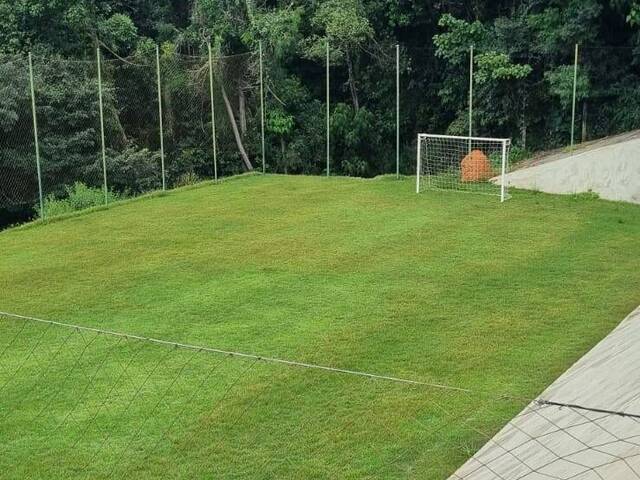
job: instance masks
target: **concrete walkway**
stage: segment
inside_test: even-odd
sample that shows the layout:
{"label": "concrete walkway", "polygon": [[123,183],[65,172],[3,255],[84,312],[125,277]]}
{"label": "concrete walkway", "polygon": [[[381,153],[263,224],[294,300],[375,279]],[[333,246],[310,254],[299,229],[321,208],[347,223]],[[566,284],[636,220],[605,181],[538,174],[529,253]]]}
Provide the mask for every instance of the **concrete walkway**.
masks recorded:
{"label": "concrete walkway", "polygon": [[640,480],[640,306],[624,320],[615,330],[557,380],[534,402],[529,405],[454,474],[449,480],[546,480],[550,479],[575,480]]}

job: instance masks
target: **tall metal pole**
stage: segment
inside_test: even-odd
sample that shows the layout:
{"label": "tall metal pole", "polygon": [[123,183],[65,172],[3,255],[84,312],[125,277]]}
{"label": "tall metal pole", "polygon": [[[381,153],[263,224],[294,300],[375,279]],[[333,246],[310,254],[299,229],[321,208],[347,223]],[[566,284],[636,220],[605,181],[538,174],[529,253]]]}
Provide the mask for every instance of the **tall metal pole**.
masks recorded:
{"label": "tall metal pole", "polygon": [[470,67],[469,88],[469,92],[468,109],[469,107],[468,119],[469,153],[471,152],[472,144],[471,138],[473,135],[473,89],[474,67],[474,47],[475,46],[471,45],[470,50]]}
{"label": "tall metal pole", "polygon": [[213,66],[211,46],[209,42],[208,47],[209,77],[210,89],[211,114],[212,130],[213,159],[214,167],[214,179],[217,183],[218,178],[217,165],[217,152],[216,129],[214,97]]}
{"label": "tall metal pole", "polygon": [[157,78],[158,110],[159,108],[159,123],[160,143],[161,163],[162,185],[162,191],[166,190],[165,166],[164,149],[163,126],[162,98],[161,82],[160,63],[160,58],[159,47],[160,46],[156,45],[156,56]]}
{"label": "tall metal pole", "polygon": [[108,189],[107,180],[106,157],[104,123],[103,101],[101,67],[101,57],[100,48],[97,46],[96,50],[98,81],[99,110],[100,120],[101,147],[103,174],[103,180],[104,200],[106,206],[108,203]]}
{"label": "tall metal pole", "polygon": [[264,174],[266,171],[266,164],[265,141],[265,113],[264,90],[263,63],[263,56],[262,41],[259,42],[260,82],[260,90],[261,112],[261,133],[262,155],[262,173]]}
{"label": "tall metal pole", "polygon": [[396,46],[396,177],[399,178],[400,174],[400,47],[398,43]]}
{"label": "tall metal pole", "polygon": [[326,46],[326,175],[330,177],[330,67],[330,58],[329,43],[327,39]]}
{"label": "tall metal pole", "polygon": [[574,73],[573,86],[572,115],[571,134],[571,150],[573,153],[575,141],[575,127],[576,109],[577,87],[578,63],[579,47],[577,43],[575,46]]}
{"label": "tall metal pole", "polygon": [[42,180],[40,160],[39,141],[38,134],[37,119],[35,95],[32,54],[29,51],[28,58],[29,64],[30,86],[33,122],[36,163],[39,194],[40,215],[41,219],[45,218],[43,195]]}

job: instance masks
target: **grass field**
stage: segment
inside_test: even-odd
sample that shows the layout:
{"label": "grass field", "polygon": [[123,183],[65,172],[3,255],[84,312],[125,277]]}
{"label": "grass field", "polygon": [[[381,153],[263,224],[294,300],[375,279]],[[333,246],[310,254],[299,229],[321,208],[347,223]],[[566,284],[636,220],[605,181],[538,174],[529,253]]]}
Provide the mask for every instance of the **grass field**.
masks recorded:
{"label": "grass field", "polygon": [[0,319],[0,478],[35,478],[399,478],[444,479],[540,391],[620,322],[640,301],[640,206],[580,198],[517,192],[505,205],[490,197],[444,192],[414,193],[412,180],[252,176],[136,201],[60,221],[0,232],[0,310],[164,339],[462,387],[475,393],[415,386],[174,348],[7,318]]}

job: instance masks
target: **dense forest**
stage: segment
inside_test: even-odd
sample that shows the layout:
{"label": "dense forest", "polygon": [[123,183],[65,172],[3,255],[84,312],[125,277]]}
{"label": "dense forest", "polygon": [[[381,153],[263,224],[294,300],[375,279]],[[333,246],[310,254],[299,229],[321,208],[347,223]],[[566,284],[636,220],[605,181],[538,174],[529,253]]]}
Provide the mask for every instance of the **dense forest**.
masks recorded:
{"label": "dense forest", "polygon": [[[396,44],[400,52],[402,172],[412,172],[416,132],[467,134],[470,50],[474,46],[474,134],[512,137],[515,160],[536,151],[567,145],[570,139],[575,45],[580,44],[577,86],[576,138],[578,142],[640,127],[640,3],[630,0],[455,0],[426,1],[386,0],[107,0],[0,0],[0,214],[2,224],[33,214],[37,191],[27,53],[32,51],[36,105],[41,141],[43,189],[49,201],[82,194],[84,186],[99,188],[102,180],[95,48],[101,49],[109,196],[131,196],[160,186],[157,73],[161,74],[164,138],[168,187],[213,177],[210,78],[214,78],[218,173],[223,176],[261,167],[259,60],[259,45],[263,47],[266,151],[267,172],[321,174],[325,168],[325,68],[327,43],[330,61],[330,119],[332,175],[374,176],[395,171],[396,85]],[[161,72],[156,72],[156,44],[161,58]],[[208,61],[208,44],[212,49],[211,72]]]}

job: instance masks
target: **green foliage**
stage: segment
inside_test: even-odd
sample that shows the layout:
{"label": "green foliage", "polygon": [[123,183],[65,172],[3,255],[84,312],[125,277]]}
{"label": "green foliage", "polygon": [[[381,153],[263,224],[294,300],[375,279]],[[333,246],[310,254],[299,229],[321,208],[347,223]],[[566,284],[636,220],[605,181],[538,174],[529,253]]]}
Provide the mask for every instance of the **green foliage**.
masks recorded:
{"label": "green foliage", "polygon": [[474,58],[478,68],[474,76],[475,81],[479,84],[508,80],[521,80],[528,76],[532,71],[531,65],[519,65],[511,63],[507,54],[495,52],[481,53]]}
{"label": "green foliage", "polygon": [[98,24],[98,32],[101,40],[107,44],[111,49],[121,53],[125,53],[132,49],[136,42],[138,33],[137,28],[131,19],[127,15],[116,13]]}
{"label": "green foliage", "polygon": [[560,57],[564,52],[571,51],[572,46],[576,43],[591,43],[597,36],[596,24],[602,12],[602,4],[596,0],[569,0],[565,6],[561,7],[551,2],[549,6],[538,13],[532,13],[527,16],[527,24],[532,31],[533,43],[533,50],[537,53],[552,57]]}
{"label": "green foliage", "polygon": [[127,196],[131,196],[157,189],[161,186],[160,159],[160,154],[156,151],[151,151],[145,148],[141,149],[131,145],[121,150],[107,150],[107,166],[109,185],[114,191],[119,192]]}
{"label": "green foliage", "polygon": [[5,63],[0,63],[0,75],[6,80],[0,86],[0,130],[6,134],[13,130],[20,118],[20,113],[25,110],[27,99],[28,99],[26,85],[27,79],[25,62],[15,61],[10,61]]}
{"label": "green foliage", "polygon": [[[254,32],[260,38],[265,39],[265,46],[269,48],[273,55],[275,60],[285,62],[298,53],[298,48],[299,44],[302,40],[302,30],[304,9],[301,7],[294,7],[291,5],[277,10],[271,10],[255,13],[253,30],[248,30],[249,35]],[[256,42],[252,35],[251,37],[245,37],[247,43],[255,45]]]}
{"label": "green foliage", "polygon": [[99,162],[99,118],[97,96],[97,79],[94,65],[82,62],[68,62],[58,56],[39,61],[34,65],[40,146],[43,171],[43,182],[48,187],[48,191],[58,195],[65,191],[65,187],[80,178],[101,178],[101,166]]}
{"label": "green foliage", "polygon": [[204,42],[209,41],[216,47],[216,51],[222,49],[223,53],[228,48],[233,48],[243,44],[247,32],[251,27],[251,20],[250,13],[247,8],[248,2],[244,0],[201,0],[193,3],[192,22],[181,34],[181,45],[199,48]]}
{"label": "green foliage", "polygon": [[337,173],[353,176],[370,176],[368,158],[381,154],[384,149],[381,144],[381,134],[372,112],[365,108],[361,108],[357,111],[345,103],[339,103],[334,109],[331,115],[331,134],[334,139],[332,147],[334,155],[341,160],[337,169]]}
{"label": "green foliage", "polygon": [[512,145],[509,155],[509,161],[512,167],[528,159],[532,156],[532,152],[529,151],[517,145]]}
{"label": "green foliage", "polygon": [[285,136],[291,132],[294,126],[294,118],[281,109],[272,109],[268,111],[266,122],[266,126],[269,131],[281,136]]}
{"label": "green foliage", "polygon": [[612,6],[625,15],[626,12],[626,20],[630,25],[635,26],[640,26],[640,2],[637,0],[611,0]]}
{"label": "green foliage", "polygon": [[631,9],[630,12],[627,17],[627,20],[631,25],[636,26],[640,25],[640,5],[636,4],[634,4]]}
{"label": "green foliage", "polygon": [[[49,194],[44,200],[44,207],[45,217],[49,218],[106,204],[104,190],[100,188],[91,188],[81,182],[76,182],[71,186],[66,186],[64,195],[57,197],[53,194]],[[117,200],[122,197],[111,191],[107,191],[107,201],[110,203]],[[34,207],[39,212],[39,204]]]}
{"label": "green foliage", "polygon": [[307,57],[323,61],[326,55],[326,42],[329,42],[332,63],[340,64],[344,61],[344,57],[353,49],[365,44],[374,36],[374,32],[366,16],[361,0],[324,0],[312,16],[311,25],[322,33],[310,36],[303,42]]}
{"label": "green foliage", "polygon": [[323,29],[329,42],[346,49],[355,47],[370,39],[374,33],[367,18],[360,0],[326,0],[320,4],[312,20],[313,25]]}
{"label": "green foliage", "polygon": [[[42,43],[66,51],[77,46],[77,42],[83,42],[79,34],[90,17],[89,12],[82,0],[71,0],[67,2],[62,2],[58,0],[0,0],[0,51],[7,52],[17,52],[25,50],[32,45]],[[63,37],[67,44],[63,45]]]}
{"label": "green foliage", "polygon": [[[573,101],[573,95],[575,68],[571,65],[562,65],[553,70],[545,72],[545,80],[549,83],[550,92],[555,96],[559,98],[561,103],[564,108],[571,108]],[[588,75],[583,69],[579,69],[578,72],[576,87],[576,100],[581,101],[588,98],[590,88]]]}
{"label": "green foliage", "polygon": [[[170,184],[177,186],[185,186],[184,179],[190,176],[203,177],[211,177],[213,174],[212,158],[209,150],[202,147],[188,146],[186,145],[172,155],[175,160],[170,163],[167,173]],[[156,161],[156,171],[158,164]]]}
{"label": "green foliage", "polygon": [[457,18],[450,14],[443,14],[438,22],[438,26],[447,31],[434,36],[433,40],[436,47],[436,55],[442,58],[453,65],[460,65],[468,58],[470,46],[480,47],[486,43],[488,33],[485,27],[481,22],[477,20],[471,23],[465,21]]}
{"label": "green foliage", "polygon": [[174,187],[183,187],[198,184],[196,183],[202,182],[200,178],[196,173],[192,172],[187,172],[180,175],[174,183]]}

